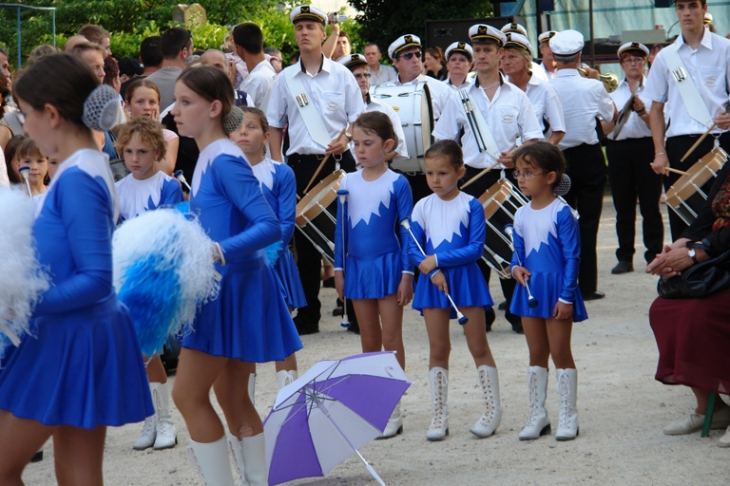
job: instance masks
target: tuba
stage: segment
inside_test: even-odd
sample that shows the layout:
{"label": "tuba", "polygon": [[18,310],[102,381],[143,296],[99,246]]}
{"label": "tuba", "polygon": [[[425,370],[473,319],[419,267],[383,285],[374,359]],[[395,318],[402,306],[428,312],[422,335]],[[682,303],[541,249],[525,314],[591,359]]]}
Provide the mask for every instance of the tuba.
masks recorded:
{"label": "tuba", "polygon": [[[614,73],[610,72],[605,74],[599,74],[599,80],[603,83],[605,90],[609,93],[614,92],[617,88],[619,84],[618,76]],[[587,66],[584,64],[577,68],[577,69],[583,77],[588,77]]]}

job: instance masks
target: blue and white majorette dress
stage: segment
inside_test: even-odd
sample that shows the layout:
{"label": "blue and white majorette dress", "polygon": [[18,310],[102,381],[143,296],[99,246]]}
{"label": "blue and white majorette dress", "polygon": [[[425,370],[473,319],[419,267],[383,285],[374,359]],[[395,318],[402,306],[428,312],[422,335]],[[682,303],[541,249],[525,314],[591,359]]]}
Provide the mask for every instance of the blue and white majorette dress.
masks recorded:
{"label": "blue and white majorette dress", "polygon": [[180,184],[177,180],[167,175],[163,171],[159,171],[152,176],[144,180],[137,180],[130,174],[126,176],[115,184],[120,207],[120,223],[133,218],[146,211],[155,209],[159,207],[173,206],[183,201],[183,196]]}
{"label": "blue and white majorette dress", "polygon": [[[408,257],[407,246],[402,247],[395,232],[396,226],[401,229],[401,240],[405,242],[410,237],[407,232],[399,223],[409,217],[413,205],[410,187],[405,177],[388,169],[375,181],[364,181],[361,171],[345,175],[340,184],[340,189],[349,191],[344,207],[346,218],[348,222],[345,226],[345,240],[347,255],[344,268],[344,295],[350,299],[379,299],[397,292],[403,273],[413,273],[413,269]],[[338,203],[338,212],[335,239],[335,270],[343,270],[342,251],[342,209]]]}
{"label": "blue and white majorette dress", "polygon": [[551,318],[558,300],[573,305],[573,322],[579,322],[587,319],[586,309],[577,283],[580,263],[580,237],[578,223],[569,206],[559,199],[555,199],[551,204],[540,210],[533,209],[531,203],[519,208],[515,215],[513,237],[515,253],[512,259],[511,266],[518,266],[521,260],[523,266],[531,272],[529,280],[530,291],[539,304],[536,308],[529,308],[526,287],[517,284],[511,303],[510,311],[517,315],[527,317]]}
{"label": "blue and white majorette dress", "polygon": [[0,408],[20,418],[35,420],[49,426],[66,425],[90,429],[100,425],[117,426],[142,420],[154,412],[141,353],[128,310],[118,301],[113,287],[111,238],[118,214],[114,184],[107,156],[95,150],[78,150],[61,164],[48,190],[33,229],[39,262],[48,268],[53,283],[35,309],[31,325],[36,331],[37,337],[26,337],[10,358],[0,376]]}
{"label": "blue and white majorette dress", "polygon": [[[458,307],[491,307],[493,302],[487,285],[477,263],[482,254],[486,235],[486,227],[483,209],[478,200],[461,191],[453,200],[445,201],[433,194],[419,201],[414,208],[411,220],[412,231],[427,255],[436,255],[437,265],[445,275],[450,295]],[[451,308],[448,299],[428,278],[434,275],[435,271],[428,275],[420,275],[417,281],[413,302],[413,309],[420,310],[427,308]],[[409,254],[411,262],[417,266],[423,261],[424,257],[413,241],[409,239]],[[457,316],[452,308],[450,315],[453,320]]]}
{"label": "blue and white majorette dress", "polygon": [[293,255],[289,248],[289,244],[293,237],[295,228],[296,210],[296,183],[293,170],[286,165],[267,158],[252,167],[254,174],[259,181],[265,197],[271,208],[279,220],[282,234],[281,239],[282,244],[277,256],[276,262],[273,268],[280,281],[285,301],[289,307],[294,309],[306,306],[306,299]]}
{"label": "blue and white majorette dress", "polygon": [[220,292],[216,299],[203,305],[196,315],[192,332],[183,339],[183,347],[198,350],[211,355],[238,359],[249,362],[264,362],[281,360],[300,349],[302,345],[281,293],[279,281],[270,267],[263,249],[281,238],[280,225],[264,196],[250,166],[236,144],[227,139],[220,139],[210,144],[200,153],[193,177],[190,204],[190,212],[198,215],[202,226],[212,240],[220,244],[226,265],[216,264],[216,269],[222,276]]}

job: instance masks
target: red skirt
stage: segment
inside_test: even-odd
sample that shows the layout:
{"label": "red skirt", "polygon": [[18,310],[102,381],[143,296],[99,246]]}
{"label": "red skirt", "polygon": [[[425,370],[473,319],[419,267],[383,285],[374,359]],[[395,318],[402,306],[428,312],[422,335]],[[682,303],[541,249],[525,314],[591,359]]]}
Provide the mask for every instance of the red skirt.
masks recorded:
{"label": "red skirt", "polygon": [[702,299],[676,299],[672,300],[657,298],[650,308],[649,319],[659,348],[659,359],[655,379],[666,384],[680,384],[711,392],[730,394],[730,289]]}

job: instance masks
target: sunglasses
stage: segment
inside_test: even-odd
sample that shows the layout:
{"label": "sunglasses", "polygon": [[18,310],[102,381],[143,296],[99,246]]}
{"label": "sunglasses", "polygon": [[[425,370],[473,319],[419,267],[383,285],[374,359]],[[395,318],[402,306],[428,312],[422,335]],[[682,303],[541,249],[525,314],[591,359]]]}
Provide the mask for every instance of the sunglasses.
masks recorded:
{"label": "sunglasses", "polygon": [[407,53],[397,57],[397,59],[403,58],[403,59],[407,60],[411,60],[414,56],[418,59],[422,59],[421,58],[422,55],[420,51],[416,51],[416,52]]}

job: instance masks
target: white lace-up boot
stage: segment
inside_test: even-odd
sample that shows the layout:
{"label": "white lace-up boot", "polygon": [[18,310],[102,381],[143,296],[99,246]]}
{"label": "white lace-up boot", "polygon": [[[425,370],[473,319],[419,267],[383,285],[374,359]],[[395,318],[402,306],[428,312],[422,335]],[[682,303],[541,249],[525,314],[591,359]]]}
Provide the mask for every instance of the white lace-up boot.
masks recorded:
{"label": "white lace-up boot", "polygon": [[176,429],[172,421],[170,405],[170,396],[167,383],[150,383],[154,405],[155,405],[157,421],[157,430],[153,448],[157,450],[165,449],[174,447],[177,443]]}
{"label": "white lace-up boot", "polygon": [[483,365],[477,369],[478,386],[481,388],[485,402],[486,409],[480,418],[469,431],[480,438],[485,438],[491,436],[500,424],[502,416],[502,407],[500,401],[498,373],[496,368]]}
{"label": "white lace-up boot", "polygon": [[560,441],[572,440],[579,434],[578,413],[576,404],[577,400],[577,369],[557,369],[556,372],[558,381],[557,386],[558,392],[560,396],[559,413],[559,423],[555,438]]}
{"label": "white lace-up boot", "polygon": [[133,447],[136,450],[144,450],[154,445],[156,438],[156,430],[157,424],[156,415],[151,415],[145,419],[142,431],[138,439],[134,442]]}
{"label": "white lace-up boot", "polygon": [[245,464],[243,486],[268,486],[265,452],[265,443],[264,434],[262,433],[255,436],[249,437],[245,437],[240,441],[243,459]]}
{"label": "white lace-up boot", "polygon": [[242,444],[240,440],[235,436],[229,433],[227,435],[229,447],[232,454],[235,460],[236,467],[240,476],[241,480],[240,486],[250,486],[245,477],[245,465],[242,450]]}
{"label": "white lace-up boot", "polygon": [[276,373],[276,379],[279,391],[280,390],[294,381],[298,378],[298,370],[282,370],[277,372]]}
{"label": "white lace-up boot", "polygon": [[429,375],[432,399],[433,413],[431,424],[427,436],[428,441],[438,441],[443,440],[448,433],[448,408],[447,404],[448,392],[448,370],[441,367],[434,367],[429,371]]}
{"label": "white lace-up boot", "polygon": [[549,374],[547,368],[536,366],[530,366],[528,369],[528,393],[530,409],[530,414],[527,423],[518,436],[520,440],[534,440],[545,434],[550,434],[551,427],[545,406],[548,378]]}
{"label": "white lace-up boot", "polygon": [[401,403],[399,399],[391,415],[381,436],[376,439],[385,439],[393,437],[403,432],[403,419],[400,407]]}
{"label": "white lace-up boot", "polygon": [[227,440],[225,435],[216,441],[211,443],[200,443],[190,440],[190,446],[188,449],[188,458],[192,466],[202,476],[205,486],[234,486],[234,481],[229,461]]}

